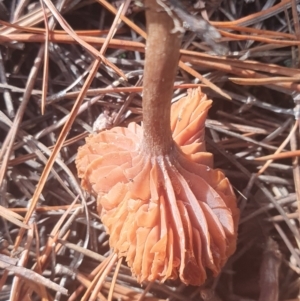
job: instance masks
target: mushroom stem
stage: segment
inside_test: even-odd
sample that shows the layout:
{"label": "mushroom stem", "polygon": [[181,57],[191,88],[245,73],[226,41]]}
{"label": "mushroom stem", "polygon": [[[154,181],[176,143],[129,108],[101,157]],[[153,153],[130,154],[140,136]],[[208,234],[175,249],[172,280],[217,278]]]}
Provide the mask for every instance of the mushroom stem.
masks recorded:
{"label": "mushroom stem", "polygon": [[170,127],[170,115],[171,101],[173,93],[173,87],[176,74],[179,57],[179,53],[181,41],[181,34],[172,32],[174,25],[173,19],[165,11],[163,7],[158,4],[156,0],[145,0],[147,28],[148,37],[146,47],[146,56],[145,63],[143,97],[143,123],[144,131],[142,149],[147,153],[151,155],[163,155],[170,152],[172,145],[172,135]]}
{"label": "mushroom stem", "polygon": [[170,114],[172,93],[179,55],[180,35],[172,33],[174,25],[172,18],[165,11],[164,0],[145,0],[148,36],[146,54],[143,107],[144,119],[144,129],[135,123],[130,123],[127,128],[118,127],[87,137],[87,144],[80,148],[76,161],[79,176],[82,180],[82,186],[97,195],[97,205],[103,223],[110,233],[110,245],[119,257],[126,256],[126,261],[139,282],[157,280],[161,282],[179,277],[183,283],[201,286],[207,278],[207,270],[211,271],[214,276],[218,274],[228,258],[235,251],[239,212],[236,205],[236,198],[228,180],[221,171],[212,169],[212,155],[206,152],[204,140],[205,121],[211,102],[199,89],[188,91],[188,95],[172,105],[172,114]]}

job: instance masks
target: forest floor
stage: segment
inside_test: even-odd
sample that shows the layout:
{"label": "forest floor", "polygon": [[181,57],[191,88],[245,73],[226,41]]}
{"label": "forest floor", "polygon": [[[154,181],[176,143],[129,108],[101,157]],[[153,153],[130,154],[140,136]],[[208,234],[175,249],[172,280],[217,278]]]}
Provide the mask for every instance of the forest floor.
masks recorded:
{"label": "forest floor", "polygon": [[[191,13],[208,20],[222,34],[222,41],[230,48],[227,56],[218,56],[194,32],[186,31],[182,44],[181,59],[188,68],[178,70],[174,102],[187,94],[187,88],[199,86],[214,101],[206,123],[206,142],[208,151],[214,153],[215,167],[222,169],[233,185],[241,213],[237,249],[217,278],[211,278],[201,287],[186,286],[178,281],[168,281],[164,283],[137,283],[126,264],[120,261],[106,276],[104,264],[107,257],[112,256],[106,232],[96,211],[96,200],[81,189],[74,162],[78,148],[95,126],[98,130],[142,121],[142,84],[145,44],[145,19],[142,1],[125,1],[126,13],[119,18],[115,18],[124,1],[88,0],[27,1],[1,0],[0,5],[0,264],[0,300],[119,300],[244,301],[299,300],[300,248],[299,216],[300,198],[299,132],[300,102],[300,45],[299,0],[240,0],[186,1]],[[97,71],[92,70],[100,51],[102,62]]]}

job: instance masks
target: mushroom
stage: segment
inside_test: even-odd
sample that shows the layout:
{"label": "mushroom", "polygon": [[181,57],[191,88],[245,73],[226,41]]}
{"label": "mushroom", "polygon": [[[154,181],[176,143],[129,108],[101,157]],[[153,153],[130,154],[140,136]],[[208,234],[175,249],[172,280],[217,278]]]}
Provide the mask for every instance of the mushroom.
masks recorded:
{"label": "mushroom", "polygon": [[176,74],[181,40],[179,33],[172,33],[173,20],[155,0],[146,0],[147,39],[143,99],[143,126],[133,123],[125,127],[117,127],[91,135],[86,140],[86,144],[79,148],[76,163],[82,187],[96,196],[99,214],[110,236],[109,242],[114,251],[120,257],[125,257],[128,265],[139,282],[157,280],[161,282],[179,277],[182,283],[200,286],[206,280],[208,269],[216,277],[230,255],[235,251],[239,213],[234,192],[228,180],[221,171],[212,168],[213,155],[205,151],[204,132],[204,125],[208,110],[212,102],[198,89],[188,91],[188,95],[172,105],[173,86]]}

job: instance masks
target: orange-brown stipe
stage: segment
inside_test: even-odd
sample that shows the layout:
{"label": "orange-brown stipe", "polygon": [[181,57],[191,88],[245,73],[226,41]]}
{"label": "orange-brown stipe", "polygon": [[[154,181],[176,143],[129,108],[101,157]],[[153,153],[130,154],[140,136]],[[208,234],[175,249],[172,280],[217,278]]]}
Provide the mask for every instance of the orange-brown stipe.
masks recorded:
{"label": "orange-brown stipe", "polygon": [[79,176],[82,180],[82,187],[97,196],[99,214],[110,235],[110,245],[119,256],[124,256],[129,266],[139,282],[156,280],[163,281],[179,277],[184,284],[202,285],[207,276],[207,270],[211,270],[213,275],[217,275],[229,256],[235,251],[237,235],[237,225],[239,214],[234,193],[228,180],[221,171],[212,169],[212,154],[205,152],[204,135],[204,124],[211,101],[199,90],[189,90],[189,95],[171,106],[171,127],[173,139],[169,152],[163,155],[154,155],[143,148],[143,128],[135,123],[130,124],[127,128],[118,127],[87,137],[85,146],[80,147],[76,161]]}

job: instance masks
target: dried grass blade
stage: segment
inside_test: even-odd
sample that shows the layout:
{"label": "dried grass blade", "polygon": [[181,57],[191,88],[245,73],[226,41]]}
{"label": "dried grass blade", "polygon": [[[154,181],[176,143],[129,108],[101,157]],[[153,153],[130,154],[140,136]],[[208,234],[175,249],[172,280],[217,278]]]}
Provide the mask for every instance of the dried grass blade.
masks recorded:
{"label": "dried grass blade", "polygon": [[230,38],[236,40],[256,41],[265,43],[266,44],[270,44],[278,46],[282,45],[283,46],[291,46],[298,45],[299,47],[300,42],[297,40],[291,40],[293,41],[287,40],[275,39],[267,38],[260,36],[253,35],[249,35],[235,34],[220,30],[220,31],[224,37]]}
{"label": "dried grass blade", "polygon": [[0,216],[5,219],[16,225],[21,228],[26,229],[30,229],[30,226],[27,225],[20,220],[23,220],[23,217],[21,216],[0,205]]}
{"label": "dried grass blade", "polygon": [[[18,30],[22,32],[38,34],[44,34],[46,33],[46,29],[42,28],[32,27],[20,26],[16,24],[14,24],[1,20],[0,21],[0,25],[2,25],[7,28],[13,28]],[[76,34],[79,35],[89,35],[96,36],[105,35],[110,31],[108,30],[75,30]],[[58,34],[65,34],[65,31],[63,30],[52,30],[49,32],[53,33]],[[48,15],[45,9],[46,15],[47,19],[48,17]]]}
{"label": "dried grass blade", "polygon": [[[294,125],[289,134],[273,155],[277,155],[278,154],[283,150],[290,140],[292,136],[295,132],[299,125],[299,120],[296,120],[295,124]],[[261,168],[258,172],[257,174],[259,175],[263,173],[273,161],[274,160],[268,160]]]}
{"label": "dried grass blade", "polygon": [[248,60],[243,61],[236,59],[212,56],[207,54],[188,50],[182,49],[181,48],[182,58],[185,62],[191,59],[199,59],[198,61],[200,64],[200,59],[204,62],[209,62],[213,68],[214,63],[220,64],[221,63],[229,65],[233,67],[237,67],[243,69],[251,69],[257,71],[267,72],[271,74],[285,75],[286,76],[295,77],[299,75],[299,69],[295,68],[280,66],[279,65],[263,63],[258,61]]}
{"label": "dried grass blade", "polygon": [[113,299],[113,295],[115,284],[116,284],[117,278],[119,271],[120,268],[122,263],[122,257],[120,257],[116,266],[114,274],[112,280],[108,296],[108,301],[112,301]]}
{"label": "dried grass blade", "polygon": [[300,81],[300,77],[271,77],[267,78],[246,78],[248,79],[242,78],[230,78],[228,79],[235,83],[241,85],[264,85],[280,83],[284,82],[292,84],[294,82],[298,82]]}
{"label": "dried grass blade", "polygon": [[[90,295],[95,289],[96,284],[99,282],[100,282],[101,277],[103,274],[103,272],[107,270],[113,260],[114,264],[117,256],[115,253],[112,253],[106,260],[101,263],[101,267],[98,272],[94,277],[92,280],[92,282],[90,282],[85,293],[81,299],[81,301],[87,301]],[[98,292],[97,290],[97,296],[98,294],[99,290]],[[106,274],[105,275],[106,277]]]}
{"label": "dried grass blade", "polygon": [[[296,39],[299,40],[300,40],[300,29],[299,18],[297,5],[295,0],[291,0],[292,12],[293,20],[294,26],[293,26],[295,30]],[[298,56],[297,54],[298,68],[300,63],[299,61],[299,57],[300,45],[298,45]]]}
{"label": "dried grass blade", "polygon": [[45,42],[44,61],[43,78],[42,89],[41,108],[41,114],[44,115],[45,110],[46,100],[48,88],[48,83],[49,63],[49,31],[48,20],[47,16],[43,2],[43,0],[40,0],[42,11],[43,11],[45,28]]}
{"label": "dried grass blade", "polygon": [[100,293],[101,288],[103,287],[104,281],[107,276],[111,271],[113,267],[118,259],[118,255],[114,253],[111,259],[106,267],[101,273],[99,279],[99,281],[97,281],[89,299],[89,301],[96,301],[98,293]]}
{"label": "dried grass blade", "polygon": [[[144,87],[140,86],[135,86],[133,87],[111,87],[105,88],[91,89],[87,91],[87,96],[95,96],[100,94],[115,93],[123,93],[121,92],[127,93],[131,93],[142,92]],[[183,89],[196,88],[200,86],[204,86],[205,85],[197,84],[180,84],[178,85],[174,85],[174,89]],[[72,98],[78,95],[80,93],[78,92],[69,92],[64,95],[65,98]]]}
{"label": "dried grass blade", "polygon": [[196,78],[197,78],[218,94],[219,94],[226,98],[227,99],[231,100],[231,97],[221,89],[211,82],[204,77],[193,69],[185,64],[184,62],[180,61],[179,63],[179,67],[181,68]]}
{"label": "dried grass blade", "polygon": [[53,290],[58,291],[64,295],[68,295],[68,290],[53,282],[46,278],[31,270],[8,263],[9,261],[8,256],[1,254],[0,255],[0,267],[4,269],[8,270],[19,276],[23,278],[34,282],[49,288]]}
{"label": "dried grass blade", "polygon": [[[249,33],[253,33],[257,35],[258,36],[267,36],[274,37],[282,39],[287,39],[296,40],[296,38],[294,34],[276,31],[267,30],[263,29],[260,29],[249,27],[235,25],[225,24],[223,21],[221,26],[216,26],[222,29],[231,29],[234,31],[244,32]],[[219,31],[222,32],[224,31]]]}
{"label": "dried grass blade", "polygon": [[[27,14],[23,16],[16,22],[14,24],[22,27],[25,26],[31,26],[35,25],[39,23],[43,20],[43,14],[40,8],[34,10]],[[0,28],[0,35],[8,35],[13,33],[17,31],[19,29],[14,28],[12,26],[8,28]],[[50,12],[47,8],[46,11],[48,15],[48,18],[51,14]]]}
{"label": "dried grass blade", "polygon": [[[6,214],[11,216],[14,217],[14,218],[22,221],[24,219],[23,216],[19,215],[19,214],[12,210],[14,208],[7,208],[0,205],[0,215],[2,211],[3,216],[4,215]],[[25,207],[24,209],[26,209]]]}
{"label": "dried grass blade", "polygon": [[295,150],[297,151],[287,151],[282,153],[276,154],[275,153],[270,155],[260,157],[253,159],[256,161],[276,160],[291,158],[295,157],[300,156],[300,150]]}
{"label": "dried grass blade", "polygon": [[[299,157],[294,157],[292,161],[293,173],[293,177],[296,194],[297,199],[298,213],[298,222],[300,219],[300,210],[299,212],[300,206],[300,174]],[[298,140],[297,142],[298,135],[296,135],[296,131],[294,131],[291,136],[290,142],[290,146],[292,151],[296,151],[298,147]],[[300,241],[297,241],[298,246],[298,250],[300,247]],[[296,123],[299,124],[299,118]],[[299,135],[299,130],[298,133]]]}
{"label": "dried grass blade", "polygon": [[[232,25],[247,26],[255,24],[273,16],[291,7],[291,0],[284,0],[279,3],[263,11],[251,14],[247,16],[233,21],[227,22],[211,22],[212,26]],[[299,4],[299,0],[295,0],[298,2]]]}
{"label": "dried grass blade", "polygon": [[[0,42],[10,42],[17,41],[26,43],[39,42],[45,42],[45,35],[38,33],[18,33],[20,34],[0,35]],[[144,52],[145,45],[143,43],[131,41],[112,39],[109,44],[109,48],[130,50],[135,51],[139,51]],[[77,44],[77,42],[69,35],[50,32],[49,39],[52,42],[60,43]],[[81,35],[80,38],[87,43],[91,43],[97,45],[101,45],[105,42],[106,38],[90,36],[85,36]],[[104,63],[111,64],[109,61],[102,57]]]}
{"label": "dried grass blade", "polygon": [[[69,205],[61,205],[57,206],[46,206],[38,207],[36,208],[36,212],[46,212],[53,211],[66,210],[71,206]],[[20,213],[25,213],[27,212],[27,208],[11,208],[9,209],[11,212]],[[75,209],[79,207],[83,207],[79,204],[73,206],[73,209]]]}

